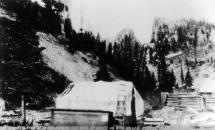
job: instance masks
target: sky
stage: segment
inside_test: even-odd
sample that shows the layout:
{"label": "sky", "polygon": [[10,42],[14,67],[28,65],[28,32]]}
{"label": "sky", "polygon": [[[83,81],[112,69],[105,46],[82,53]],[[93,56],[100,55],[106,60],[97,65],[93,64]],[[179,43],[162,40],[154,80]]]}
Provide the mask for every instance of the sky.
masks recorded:
{"label": "sky", "polygon": [[164,18],[168,20],[178,20],[184,18],[191,18],[199,20],[205,20],[212,23],[215,23],[215,0],[61,0],[61,2],[68,4],[70,17],[72,21],[72,25],[75,30],[79,30],[81,26],[81,15],[83,18],[83,28],[92,31],[96,34],[99,32],[102,38],[111,40],[115,38],[119,31],[125,28],[129,28],[133,30],[135,35],[139,41],[143,42],[147,42],[150,40],[152,32],[152,26],[154,18],[157,17]]}

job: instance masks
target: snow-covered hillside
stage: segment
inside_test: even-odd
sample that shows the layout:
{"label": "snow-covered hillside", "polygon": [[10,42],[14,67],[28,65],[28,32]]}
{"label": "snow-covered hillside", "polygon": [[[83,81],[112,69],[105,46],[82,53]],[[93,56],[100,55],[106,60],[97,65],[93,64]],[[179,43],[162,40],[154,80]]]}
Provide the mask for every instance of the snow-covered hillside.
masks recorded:
{"label": "snow-covered hillside", "polygon": [[[208,90],[214,91],[215,89],[215,60],[214,62],[215,58],[215,31],[212,31],[212,33],[211,38],[210,38],[212,42],[211,42],[213,46],[212,50],[210,50],[205,58],[206,59],[204,60],[209,62],[205,64],[198,68],[199,69],[195,71],[197,71],[195,75],[194,80],[193,87],[198,90],[206,90],[210,91]],[[210,58],[214,59],[213,60],[213,62],[209,61],[211,60]]]}
{"label": "snow-covered hillside", "polygon": [[[199,47],[198,50],[198,58],[197,56],[198,61],[204,62],[200,65],[197,65],[197,67],[193,69],[190,70],[193,78],[193,88],[197,90],[198,91],[204,89],[213,90],[215,91],[215,51],[215,31],[213,30],[211,34],[210,41],[210,43],[205,43],[207,44],[203,47]],[[182,65],[180,64],[172,64],[169,66],[169,70],[173,70],[176,77],[176,80],[179,85],[181,84],[181,67],[182,67],[184,76],[185,77],[187,70],[188,70],[186,64],[185,66],[185,61],[182,61]],[[194,59],[194,56],[192,55],[191,54],[190,56],[186,58],[190,59]],[[210,48],[209,49],[209,44],[212,47]],[[212,59],[214,61],[211,61],[211,57]]]}
{"label": "snow-covered hillside", "polygon": [[58,40],[54,37],[51,35],[46,34],[41,32],[36,33],[39,37],[39,41],[40,45],[38,46],[46,48],[42,51],[43,58],[45,62],[49,67],[62,74],[66,76],[69,80],[73,82],[86,81],[93,81],[93,80],[98,69],[96,60],[93,60],[92,55],[90,54],[84,54],[81,52],[76,51],[74,54],[69,53],[65,48],[64,46],[60,45]]}

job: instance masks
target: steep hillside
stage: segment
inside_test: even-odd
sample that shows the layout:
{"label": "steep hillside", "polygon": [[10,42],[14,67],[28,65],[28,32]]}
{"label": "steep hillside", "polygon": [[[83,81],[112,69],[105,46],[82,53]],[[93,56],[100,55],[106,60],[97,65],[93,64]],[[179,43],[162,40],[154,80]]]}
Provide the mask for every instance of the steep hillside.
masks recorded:
{"label": "steep hillside", "polygon": [[211,39],[212,47],[211,49],[205,49],[207,52],[207,54],[202,60],[206,61],[205,62],[205,64],[201,66],[195,71],[193,72],[194,78],[194,82],[193,87],[198,90],[203,90],[201,89],[208,90],[215,90],[214,84],[215,82],[215,61],[214,63],[215,57],[215,31],[212,31]]}
{"label": "steep hillside", "polygon": [[92,81],[95,79],[95,75],[98,69],[97,64],[97,60],[93,59],[91,54],[89,53],[85,54],[79,51],[74,52],[74,54],[69,53],[65,48],[64,46],[59,44],[59,42],[56,38],[51,35],[46,34],[41,32],[36,33],[39,37],[39,41],[40,45],[38,46],[46,48],[42,51],[43,58],[45,62],[46,63],[47,63],[49,67],[62,74],[66,76],[69,80],[73,82],[88,81]]}
{"label": "steep hillside", "polygon": [[[169,21],[164,19],[156,18],[153,27],[153,32],[152,36],[151,43],[146,46],[150,48],[148,55],[149,55],[147,59],[149,62],[149,64],[154,63],[149,61],[155,58],[156,60],[156,54],[159,58],[160,54],[158,56],[157,54],[159,47],[155,48],[161,41],[161,46],[164,46],[165,59],[168,67],[168,70],[174,72],[175,77],[176,81],[176,85],[183,86],[187,84],[181,80],[185,79],[188,69],[190,70],[193,81],[193,85],[192,88],[200,88],[202,81],[205,77],[209,77],[209,75],[213,75],[213,72],[208,72],[214,70],[214,55],[215,57],[214,50],[214,25],[203,21],[198,21],[191,19],[184,19],[176,21]],[[154,69],[150,71],[155,72]]]}
{"label": "steep hillside", "polygon": [[[211,34],[210,41],[211,42],[206,43],[206,45],[198,48],[197,56],[197,60],[201,62],[202,63],[198,63],[198,64],[195,68],[191,68],[191,74],[193,78],[193,87],[191,87],[197,90],[197,91],[203,89],[208,89],[212,90],[215,89],[215,87],[213,88],[212,89],[215,79],[215,69],[214,65],[215,55],[215,31],[213,30]],[[185,77],[187,71],[187,67],[185,61],[182,61],[182,64],[171,64],[169,67],[170,71],[173,68],[176,79],[176,80],[179,85],[181,84],[181,68],[182,66],[184,77]],[[192,54],[188,56],[187,59],[194,61],[194,57]]]}

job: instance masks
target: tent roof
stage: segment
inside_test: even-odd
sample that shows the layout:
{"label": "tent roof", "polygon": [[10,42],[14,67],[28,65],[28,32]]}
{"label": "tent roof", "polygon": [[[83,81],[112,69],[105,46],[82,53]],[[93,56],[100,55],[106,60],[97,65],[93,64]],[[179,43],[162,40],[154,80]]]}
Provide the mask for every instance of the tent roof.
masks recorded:
{"label": "tent roof", "polygon": [[130,93],[128,92],[131,92],[133,87],[133,83],[131,82],[121,81],[107,82],[101,81],[97,81],[99,82],[84,82],[74,83],[70,84],[67,88],[60,96],[66,99],[73,99],[75,98],[79,100],[91,101],[94,100],[114,100],[113,98],[117,95],[126,95]]}
{"label": "tent roof", "polygon": [[[122,81],[107,82],[103,81],[100,81],[96,82],[81,82],[70,84],[64,92],[56,98],[56,108],[63,109],[71,109],[92,110],[97,110],[110,111],[114,113],[114,114],[119,113],[119,112],[129,116],[132,112],[131,111],[131,105],[132,97],[135,97],[135,106],[136,116],[142,115],[144,112],[144,101],[140,95],[135,88],[132,82]],[[118,105],[118,101],[123,101],[123,109],[117,110],[119,108]],[[133,94],[134,91],[134,96]]]}

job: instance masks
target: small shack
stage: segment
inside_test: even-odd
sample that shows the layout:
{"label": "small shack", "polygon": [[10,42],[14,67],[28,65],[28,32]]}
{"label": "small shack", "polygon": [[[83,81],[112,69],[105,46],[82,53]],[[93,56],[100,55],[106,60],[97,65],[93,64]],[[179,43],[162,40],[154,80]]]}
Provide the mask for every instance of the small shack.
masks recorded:
{"label": "small shack", "polygon": [[[215,86],[211,87],[204,87],[199,89],[199,95],[206,97],[211,96],[211,97],[215,97]],[[210,85],[215,85],[213,84],[212,84]]]}
{"label": "small shack", "polygon": [[[131,105],[132,99],[135,99],[134,108],[135,106],[135,113],[136,117],[141,116],[144,112],[144,102],[142,98],[135,88],[132,82],[121,81],[107,82],[103,81],[100,81],[96,82],[84,82],[74,83],[70,84],[66,90],[60,95],[56,98],[56,109],[61,110],[76,110],[81,111],[79,110],[86,111],[100,112],[103,111],[108,112],[112,112],[114,116],[122,115],[125,116],[132,116],[132,112]],[[62,120],[58,118],[57,118],[53,120]],[[70,118],[74,118],[71,115]]]}
{"label": "small shack", "polygon": [[165,56],[166,60],[166,63],[169,64],[173,63],[178,64],[182,62],[182,59],[184,56],[183,52],[180,51],[176,53],[167,54],[169,55]]}
{"label": "small shack", "polygon": [[199,87],[198,91],[199,95],[206,97],[209,96],[215,97],[215,77],[208,77],[207,79],[202,82],[200,86],[197,87]]}
{"label": "small shack", "polygon": [[0,100],[0,112],[5,110],[6,109],[5,106],[5,102],[1,97]]}

